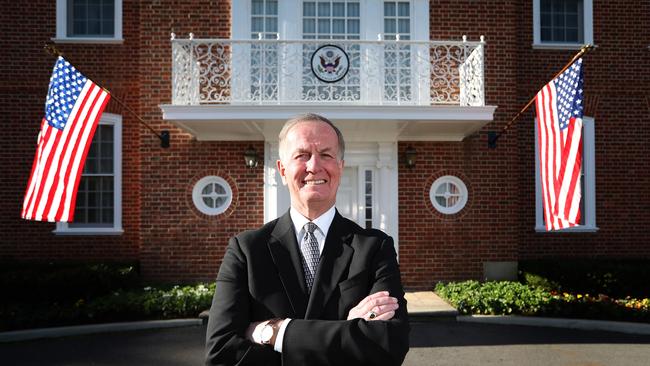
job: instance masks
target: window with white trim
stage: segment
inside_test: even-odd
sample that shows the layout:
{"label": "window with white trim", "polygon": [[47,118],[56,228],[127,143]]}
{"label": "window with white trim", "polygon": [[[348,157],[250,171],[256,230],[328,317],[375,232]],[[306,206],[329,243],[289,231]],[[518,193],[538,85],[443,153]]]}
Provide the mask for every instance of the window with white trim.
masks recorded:
{"label": "window with white trim", "polygon": [[[583,147],[581,173],[581,179],[580,183],[582,195],[580,203],[580,225],[564,229],[557,231],[564,232],[592,232],[598,230],[596,223],[595,200],[595,138],[594,119],[591,117],[583,117]],[[543,211],[541,176],[539,168],[539,148],[537,138],[535,138],[535,177],[536,199],[535,215],[536,219],[535,228],[536,232],[546,232]],[[537,136],[537,122],[535,122],[535,136]]]}
{"label": "window with white trim", "polygon": [[263,39],[276,39],[278,32],[278,0],[252,0],[251,19],[251,38],[256,39],[261,35]]}
{"label": "window with white trim", "polygon": [[[389,43],[384,46],[384,100],[389,101],[411,101],[413,96],[412,90],[411,53],[411,46],[402,44]],[[383,31],[385,40],[410,40],[410,18],[410,2],[406,1],[384,1],[384,27]]]}
{"label": "window with white trim", "polygon": [[57,16],[56,41],[101,42],[122,42],[122,0],[57,0]]}
{"label": "window with white trim", "polygon": [[348,0],[344,1],[303,1],[303,39],[360,39],[360,4],[358,0]]}
{"label": "window with white trim", "polygon": [[457,177],[449,175],[445,175],[436,179],[431,186],[429,195],[434,208],[441,213],[449,215],[459,213],[465,206],[468,199],[468,191],[466,186],[462,180]]}
{"label": "window with white trim", "polygon": [[199,211],[207,215],[217,215],[226,211],[232,202],[232,189],[226,180],[221,177],[215,176],[206,176],[198,181],[193,188],[192,198],[195,206]]}
{"label": "window with white trim", "polygon": [[77,192],[73,223],[57,223],[56,234],[66,234],[109,235],[122,233],[121,191],[122,145],[122,120],[121,116],[108,113],[103,113],[94,135],[86,159]]}
{"label": "window with white trim", "polygon": [[533,7],[534,46],[553,48],[573,48],[581,46],[584,44],[593,44],[593,7],[592,0],[533,0]]}

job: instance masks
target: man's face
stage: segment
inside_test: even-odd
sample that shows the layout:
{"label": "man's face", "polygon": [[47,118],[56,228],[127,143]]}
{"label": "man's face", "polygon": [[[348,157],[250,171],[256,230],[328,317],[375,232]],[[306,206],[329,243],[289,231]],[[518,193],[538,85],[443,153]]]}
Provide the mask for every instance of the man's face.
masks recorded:
{"label": "man's face", "polygon": [[284,184],[287,185],[290,193],[292,206],[309,219],[313,219],[319,216],[335,204],[337,191],[343,169],[343,160],[339,158],[338,138],[332,127],[322,121],[308,121],[299,123],[289,130],[286,136],[283,157],[276,163]]}

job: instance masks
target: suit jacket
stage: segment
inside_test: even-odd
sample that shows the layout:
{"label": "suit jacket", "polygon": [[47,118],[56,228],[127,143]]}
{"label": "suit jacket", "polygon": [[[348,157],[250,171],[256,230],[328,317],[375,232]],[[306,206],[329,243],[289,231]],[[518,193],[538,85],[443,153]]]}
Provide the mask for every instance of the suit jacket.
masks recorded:
{"label": "suit jacket", "polygon": [[[206,337],[207,365],[346,365],[401,365],[408,350],[408,337],[409,329],[406,306],[392,238],[379,230],[363,229],[337,212],[329,229],[311,293],[307,294],[299,248],[293,223],[288,212],[280,218],[265,225],[260,229],[241,233],[230,240],[217,277],[215,293],[210,311]],[[400,302],[394,318],[387,321],[346,320],[349,311],[368,295],[385,289]],[[245,332],[251,322],[267,320],[273,318],[292,318],[285,332],[281,353],[275,352],[272,347],[256,344],[246,339]]]}

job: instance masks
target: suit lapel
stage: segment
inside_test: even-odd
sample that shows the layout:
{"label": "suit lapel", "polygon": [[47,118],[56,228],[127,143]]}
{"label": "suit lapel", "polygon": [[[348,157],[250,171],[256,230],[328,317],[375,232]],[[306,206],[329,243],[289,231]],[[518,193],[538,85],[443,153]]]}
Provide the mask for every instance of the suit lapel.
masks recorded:
{"label": "suit lapel", "polygon": [[349,230],[345,230],[345,221],[337,211],[327,235],[323,251],[314,283],[312,289],[306,311],[305,318],[310,319],[318,318],[321,314],[331,295],[337,286],[341,277],[345,272],[348,267],[354,251],[347,243],[351,240],[352,234]]}
{"label": "suit lapel", "polygon": [[306,287],[301,258],[294,228],[288,211],[278,221],[271,235],[271,239],[268,245],[273,260],[277,268],[282,284],[293,309],[295,318],[303,318],[305,314],[307,303]]}

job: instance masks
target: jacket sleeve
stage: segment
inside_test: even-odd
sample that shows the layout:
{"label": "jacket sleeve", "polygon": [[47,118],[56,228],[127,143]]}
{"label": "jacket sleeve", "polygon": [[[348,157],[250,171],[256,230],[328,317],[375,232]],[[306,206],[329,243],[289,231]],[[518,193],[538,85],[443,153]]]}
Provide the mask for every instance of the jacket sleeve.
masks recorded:
{"label": "jacket sleeve", "polygon": [[306,365],[401,365],[409,348],[409,328],[407,310],[392,238],[387,237],[372,260],[371,270],[374,274],[374,282],[371,287],[370,294],[380,291],[389,291],[390,295],[398,298],[399,308],[393,318],[387,321],[367,321],[362,319],[346,320],[305,320],[295,319],[290,322],[284,336],[282,358],[284,366]]}
{"label": "jacket sleeve", "polygon": [[210,310],[206,336],[206,365],[262,365],[279,363],[279,354],[269,347],[257,344],[246,339],[245,332],[252,320],[250,318],[250,301],[247,280],[247,265],[236,236],[230,240],[217,277],[215,293]]}

